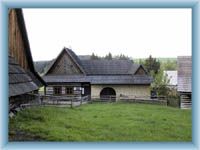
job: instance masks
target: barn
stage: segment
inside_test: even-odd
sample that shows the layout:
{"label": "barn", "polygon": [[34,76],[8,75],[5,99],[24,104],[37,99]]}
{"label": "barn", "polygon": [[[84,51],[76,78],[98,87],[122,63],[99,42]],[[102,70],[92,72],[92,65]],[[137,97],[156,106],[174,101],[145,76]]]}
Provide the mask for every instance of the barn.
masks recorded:
{"label": "barn", "polygon": [[178,59],[178,91],[180,95],[180,108],[191,108],[192,100],[192,61],[191,56],[179,56]]}
{"label": "barn", "polygon": [[72,50],[67,48],[63,48],[63,49],[57,57],[51,64],[46,71],[43,78],[47,84],[45,91],[46,95],[53,95],[76,96],[83,96],[88,95],[92,97],[106,98],[111,97],[135,96],[133,97],[150,97],[150,86],[152,79],[147,73],[142,65],[135,64],[128,60],[123,60],[115,59],[109,60],[101,59],[97,60],[87,59],[80,59]]}
{"label": "barn", "polygon": [[9,99],[10,111],[14,110],[14,109],[19,107],[22,104],[27,103],[31,101],[35,99],[34,93],[36,96],[38,93],[39,87],[46,85],[44,81],[38,74],[35,70],[32,57],[30,48],[27,34],[23,16],[23,13],[21,9],[9,9],[9,15],[8,32],[9,47],[8,54],[9,60],[8,58],[9,82]]}

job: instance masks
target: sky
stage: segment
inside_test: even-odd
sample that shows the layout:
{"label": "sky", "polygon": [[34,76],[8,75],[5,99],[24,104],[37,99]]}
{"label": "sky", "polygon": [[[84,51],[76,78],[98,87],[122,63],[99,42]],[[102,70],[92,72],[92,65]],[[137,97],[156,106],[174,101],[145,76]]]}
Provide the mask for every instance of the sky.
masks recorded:
{"label": "sky", "polygon": [[49,60],[56,58],[63,48],[64,47],[70,48],[78,55],[90,55],[93,53],[100,56],[104,56],[110,52],[114,55],[123,54],[133,58],[147,58],[150,54],[154,57],[173,57],[191,55],[192,51],[191,44],[191,23],[192,25],[191,16],[191,9],[122,9],[66,9],[40,9],[23,9],[24,17],[29,40],[33,59],[34,61]]}

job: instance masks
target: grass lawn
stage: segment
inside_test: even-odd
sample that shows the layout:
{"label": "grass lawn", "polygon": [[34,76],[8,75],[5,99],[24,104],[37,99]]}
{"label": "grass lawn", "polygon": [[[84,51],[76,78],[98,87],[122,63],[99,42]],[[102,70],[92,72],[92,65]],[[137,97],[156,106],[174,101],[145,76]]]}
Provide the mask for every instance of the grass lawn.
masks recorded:
{"label": "grass lawn", "polygon": [[131,104],[111,103],[109,104],[89,104],[74,108],[41,107],[26,109],[18,113],[14,118],[10,119],[9,126],[9,137],[12,141],[12,137],[18,133],[25,133],[21,140],[34,140],[57,141],[191,141],[192,139],[191,110],[184,110],[163,106],[143,104]]}

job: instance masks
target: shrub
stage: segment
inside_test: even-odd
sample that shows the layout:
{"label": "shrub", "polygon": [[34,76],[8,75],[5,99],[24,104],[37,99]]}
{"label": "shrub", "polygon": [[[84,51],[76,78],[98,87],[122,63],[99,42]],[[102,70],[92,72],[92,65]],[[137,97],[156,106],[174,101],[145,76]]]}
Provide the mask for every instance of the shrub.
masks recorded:
{"label": "shrub", "polygon": [[167,97],[167,105],[169,106],[176,107],[180,107],[180,97],[178,96],[171,96]]}

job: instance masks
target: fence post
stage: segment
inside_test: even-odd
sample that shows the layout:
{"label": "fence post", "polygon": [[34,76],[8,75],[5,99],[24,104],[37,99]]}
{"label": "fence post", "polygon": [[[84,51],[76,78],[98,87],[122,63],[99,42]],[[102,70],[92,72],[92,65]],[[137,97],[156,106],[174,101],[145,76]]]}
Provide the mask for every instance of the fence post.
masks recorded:
{"label": "fence post", "polygon": [[71,109],[73,107],[72,100],[71,98]]}
{"label": "fence post", "polygon": [[41,105],[43,105],[43,97],[42,95],[40,99]]}

